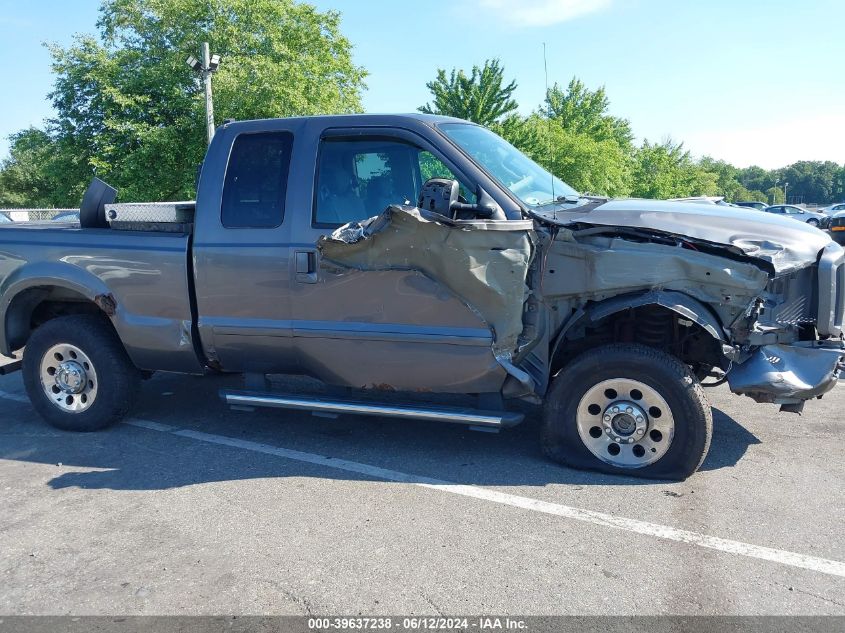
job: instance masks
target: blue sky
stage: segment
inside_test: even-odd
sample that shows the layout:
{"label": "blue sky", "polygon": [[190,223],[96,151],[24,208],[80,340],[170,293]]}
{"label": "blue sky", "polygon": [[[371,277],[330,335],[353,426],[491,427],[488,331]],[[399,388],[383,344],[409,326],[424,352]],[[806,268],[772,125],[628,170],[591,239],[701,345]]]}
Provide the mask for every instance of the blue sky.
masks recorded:
{"label": "blue sky", "polygon": [[[398,0],[314,0],[319,9],[336,9],[343,14],[343,31],[355,46],[355,61],[370,71],[363,103],[369,112],[411,111],[429,99],[425,84],[439,68],[468,68],[490,57],[500,57],[508,75],[519,82],[517,98],[526,113],[541,103],[544,89],[542,43],[547,45],[550,82],[565,83],[575,74],[593,88],[605,84],[614,114],[629,118],[638,138],[682,140],[695,155],[708,154],[743,166],[755,163],[770,169],[803,159],[822,159],[845,163],[845,36],[845,0],[430,0],[421,3]],[[41,42],[69,43],[75,32],[94,32],[99,0],[0,0],[0,52],[3,93],[0,103],[0,137],[41,121],[52,113],[46,97],[52,82],[48,55]],[[0,155],[6,155],[7,142],[1,141]]]}

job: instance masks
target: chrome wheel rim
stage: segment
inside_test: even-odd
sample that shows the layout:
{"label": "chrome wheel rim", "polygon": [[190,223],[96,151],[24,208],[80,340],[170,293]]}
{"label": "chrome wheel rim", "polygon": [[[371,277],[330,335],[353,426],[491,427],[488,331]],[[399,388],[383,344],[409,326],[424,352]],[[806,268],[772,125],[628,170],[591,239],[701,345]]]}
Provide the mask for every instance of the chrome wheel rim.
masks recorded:
{"label": "chrome wheel rim", "polygon": [[658,461],[666,454],[672,442],[675,427],[673,414],[665,399],[653,388],[640,381],[623,378],[617,378],[600,382],[587,391],[580,400],[577,411],[577,425],[580,438],[591,453],[602,461],[620,468],[632,469],[645,467]]}
{"label": "chrome wheel rim", "polygon": [[41,385],[46,397],[55,406],[63,411],[71,413],[80,413],[89,409],[96,399],[98,388],[98,380],[95,368],[89,357],[76,346],[68,344],[58,344],[47,350],[42,359],[40,367]]}

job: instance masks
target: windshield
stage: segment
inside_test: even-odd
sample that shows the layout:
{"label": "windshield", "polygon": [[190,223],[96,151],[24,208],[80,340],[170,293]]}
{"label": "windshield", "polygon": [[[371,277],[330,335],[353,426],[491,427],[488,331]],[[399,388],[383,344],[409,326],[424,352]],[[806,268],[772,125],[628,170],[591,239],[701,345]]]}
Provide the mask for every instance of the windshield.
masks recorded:
{"label": "windshield", "polygon": [[442,131],[486,170],[494,178],[513,193],[527,206],[535,207],[563,200],[563,196],[576,198],[580,195],[571,187],[548,172],[502,138],[485,128],[473,124],[448,123],[438,126]]}

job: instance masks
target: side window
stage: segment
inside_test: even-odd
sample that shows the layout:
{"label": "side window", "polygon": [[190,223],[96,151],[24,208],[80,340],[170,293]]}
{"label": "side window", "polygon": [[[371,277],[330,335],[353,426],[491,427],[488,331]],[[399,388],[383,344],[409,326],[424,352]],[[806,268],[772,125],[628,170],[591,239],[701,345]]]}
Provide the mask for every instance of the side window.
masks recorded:
{"label": "side window", "polygon": [[[432,154],[412,144],[387,138],[364,138],[352,140],[347,139],[325,139],[321,142],[317,170],[315,205],[313,219],[316,225],[335,226],[368,218],[380,214],[390,205],[415,204],[425,180],[434,177],[455,178],[454,174]],[[475,196],[462,186],[462,194],[468,202],[475,202]]]}
{"label": "side window", "polygon": [[287,131],[270,133],[242,134],[236,138],[230,156],[224,183],[221,212],[222,225],[228,228],[273,228],[279,226],[283,221],[288,176],[293,138]]}
{"label": "side window", "polygon": [[413,197],[414,185],[411,158],[418,150],[410,145],[393,140],[365,139],[359,140],[327,139],[322,141],[318,158],[314,222],[320,225],[340,225],[378,215],[390,204],[403,204]]}

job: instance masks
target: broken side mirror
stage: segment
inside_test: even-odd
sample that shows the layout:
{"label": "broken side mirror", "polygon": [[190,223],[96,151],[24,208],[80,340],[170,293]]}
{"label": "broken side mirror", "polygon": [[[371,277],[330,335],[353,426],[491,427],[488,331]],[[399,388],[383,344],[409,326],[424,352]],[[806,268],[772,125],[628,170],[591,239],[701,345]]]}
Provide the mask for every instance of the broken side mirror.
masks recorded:
{"label": "broken side mirror", "polygon": [[421,190],[417,205],[421,209],[444,216],[448,218],[457,219],[459,215],[464,217],[468,216],[475,217],[490,218],[496,216],[497,208],[491,198],[480,189],[479,202],[475,204],[460,202],[460,185],[458,181],[440,178],[433,178],[426,181]]}

